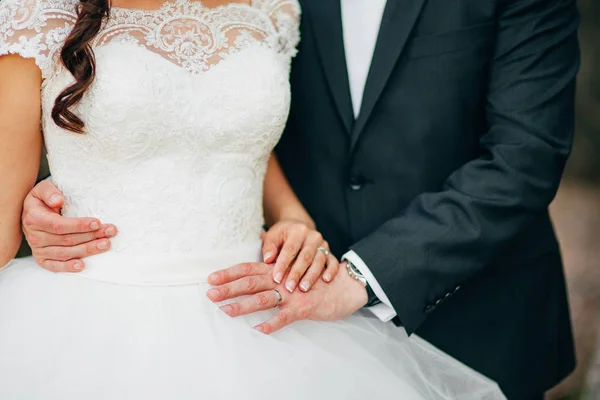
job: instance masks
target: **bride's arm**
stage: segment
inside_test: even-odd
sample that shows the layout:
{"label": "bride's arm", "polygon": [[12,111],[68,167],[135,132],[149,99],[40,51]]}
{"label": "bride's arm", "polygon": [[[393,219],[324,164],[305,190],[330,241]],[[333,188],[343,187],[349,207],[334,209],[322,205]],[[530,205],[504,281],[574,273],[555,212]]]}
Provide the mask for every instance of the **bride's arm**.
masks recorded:
{"label": "bride's arm", "polygon": [[315,224],[312,219],[295,194],[292,189],[283,173],[276,156],[273,152],[269,160],[265,179],[264,190],[264,201],[265,219],[266,223],[269,227],[282,220],[295,220],[305,224],[311,229],[315,229]]}
{"label": "bride's arm", "polygon": [[281,282],[287,272],[286,287],[292,293],[298,285],[301,290],[306,292],[312,287],[327,266],[323,279],[327,282],[331,281],[337,273],[339,265],[334,256],[328,254],[329,246],[320,233],[316,229],[314,222],[291,188],[280,166],[276,156],[272,154],[269,161],[264,186],[264,199],[265,221],[270,228],[264,237],[263,250],[264,261],[268,263],[276,262],[272,277],[277,283]]}
{"label": "bride's arm", "polygon": [[40,130],[41,102],[41,72],[32,60],[27,60],[17,56],[2,56],[0,60],[0,267],[15,257],[22,239],[20,220],[22,205],[25,197],[35,183],[39,166],[42,144],[42,136]]}

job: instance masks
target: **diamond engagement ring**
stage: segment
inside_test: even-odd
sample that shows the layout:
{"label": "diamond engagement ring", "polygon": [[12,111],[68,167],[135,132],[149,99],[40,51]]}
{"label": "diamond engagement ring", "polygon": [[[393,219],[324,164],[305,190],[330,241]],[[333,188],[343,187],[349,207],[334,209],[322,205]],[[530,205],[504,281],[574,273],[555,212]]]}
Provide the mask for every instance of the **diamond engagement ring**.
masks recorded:
{"label": "diamond engagement ring", "polygon": [[283,299],[280,293],[277,289],[274,289],[275,294],[277,298],[277,302],[274,306],[273,308],[277,308],[283,300]]}
{"label": "diamond engagement ring", "polygon": [[326,256],[329,256],[330,254],[329,250],[325,249],[327,248],[319,247],[317,250],[321,252]]}

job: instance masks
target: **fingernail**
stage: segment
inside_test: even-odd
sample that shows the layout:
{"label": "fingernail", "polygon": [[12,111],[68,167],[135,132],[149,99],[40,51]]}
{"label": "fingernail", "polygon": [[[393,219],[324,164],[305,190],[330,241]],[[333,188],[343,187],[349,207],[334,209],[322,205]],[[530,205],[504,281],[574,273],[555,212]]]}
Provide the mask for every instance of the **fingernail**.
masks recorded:
{"label": "fingernail", "polygon": [[256,326],[254,329],[262,333],[264,333],[264,331],[262,327],[263,326]]}
{"label": "fingernail", "polygon": [[51,204],[51,205],[55,205],[59,204],[61,200],[61,196],[56,194],[52,196],[51,197],[49,200]]}
{"label": "fingernail", "polygon": [[324,274],[323,278],[326,282],[330,282],[331,280],[331,275],[329,273],[325,273],[327,274]]}
{"label": "fingernail", "polygon": [[83,269],[83,268],[82,264],[78,263],[75,263],[73,267],[75,270],[79,271]]}
{"label": "fingernail", "polygon": [[277,284],[281,283],[284,275],[282,272],[279,272],[275,274],[274,279]]}
{"label": "fingernail", "polygon": [[263,261],[266,262],[271,258],[273,254],[269,252],[269,253],[264,254]]}
{"label": "fingernail", "polygon": [[219,291],[216,289],[210,289],[207,293],[210,298],[213,299],[217,299],[219,296]]}
{"label": "fingernail", "polygon": [[300,286],[301,289],[306,292],[307,291],[308,291],[311,285],[309,281],[303,281]]}
{"label": "fingernail", "polygon": [[296,282],[293,280],[291,280],[287,282],[285,286],[286,286],[286,288],[290,293],[293,292],[296,286]]}
{"label": "fingernail", "polygon": [[226,305],[219,308],[228,315],[231,315],[232,309],[232,307],[228,305]]}
{"label": "fingernail", "polygon": [[114,227],[110,227],[106,229],[105,232],[106,235],[111,237],[116,235],[116,229]]}
{"label": "fingernail", "polygon": [[100,224],[96,221],[94,221],[90,224],[90,228],[93,230],[98,230],[100,228]]}
{"label": "fingernail", "polygon": [[105,240],[98,242],[97,248],[100,250],[107,250],[109,246],[109,242]]}
{"label": "fingernail", "polygon": [[218,274],[214,273],[210,275],[209,275],[208,279],[211,281],[217,281],[218,279]]}

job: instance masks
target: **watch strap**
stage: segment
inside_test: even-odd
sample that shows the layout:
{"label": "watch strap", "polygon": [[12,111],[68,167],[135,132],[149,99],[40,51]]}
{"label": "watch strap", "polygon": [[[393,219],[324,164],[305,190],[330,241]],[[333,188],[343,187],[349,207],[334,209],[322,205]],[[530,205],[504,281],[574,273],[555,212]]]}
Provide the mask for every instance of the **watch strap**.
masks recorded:
{"label": "watch strap", "polygon": [[358,280],[364,284],[367,292],[368,299],[367,303],[364,307],[372,307],[376,305],[381,303],[380,299],[377,297],[372,288],[369,284],[367,280],[357,267],[349,261],[347,261],[347,266],[348,272],[353,278]]}
{"label": "watch strap", "polygon": [[368,298],[367,304],[364,306],[368,308],[382,303],[381,301],[376,295],[373,290],[371,286],[367,283],[366,289]]}

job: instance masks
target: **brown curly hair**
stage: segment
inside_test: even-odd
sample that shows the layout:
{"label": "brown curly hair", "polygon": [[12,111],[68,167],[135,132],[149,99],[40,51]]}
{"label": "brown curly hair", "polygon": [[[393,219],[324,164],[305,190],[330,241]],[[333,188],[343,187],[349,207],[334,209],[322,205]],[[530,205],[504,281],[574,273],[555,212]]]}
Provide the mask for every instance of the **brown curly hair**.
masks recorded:
{"label": "brown curly hair", "polygon": [[60,55],[62,63],[75,79],[75,83],[66,88],[56,99],[52,112],[52,118],[59,127],[77,133],[84,133],[84,122],[71,111],[72,107],[78,104],[92,83],[95,77],[96,65],[94,54],[91,45],[92,41],[99,32],[105,19],[109,17],[110,8],[109,0],[80,0],[77,20],[62,49]]}

